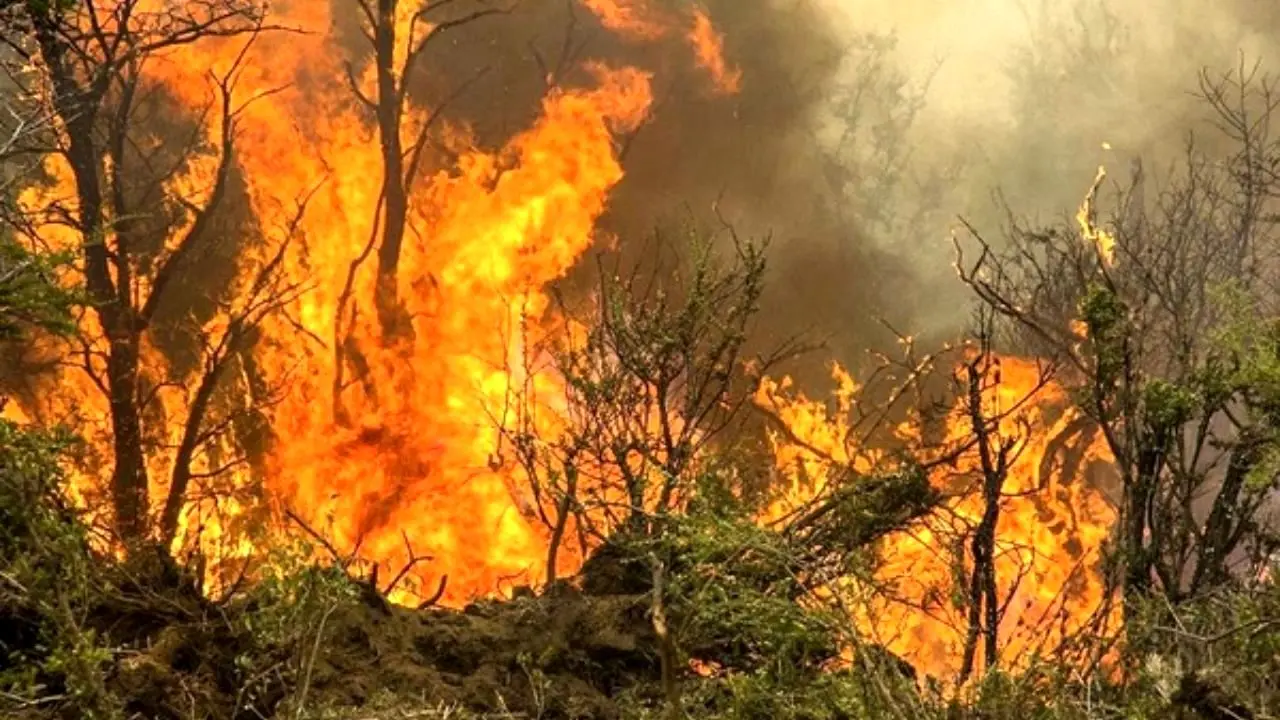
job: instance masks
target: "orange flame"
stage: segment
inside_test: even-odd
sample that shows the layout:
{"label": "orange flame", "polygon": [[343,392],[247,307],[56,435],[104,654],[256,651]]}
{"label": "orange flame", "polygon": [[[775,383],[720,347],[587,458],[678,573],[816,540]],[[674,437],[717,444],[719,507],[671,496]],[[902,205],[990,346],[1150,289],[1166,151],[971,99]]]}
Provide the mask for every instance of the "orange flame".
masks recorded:
{"label": "orange flame", "polygon": [[[388,345],[373,322],[374,264],[355,264],[376,236],[381,161],[376,134],[348,94],[325,3],[294,2],[279,10],[281,23],[315,31],[261,40],[236,77],[236,160],[262,236],[241,253],[232,297],[243,299],[250,279],[286,242],[285,275],[306,290],[264,326],[253,356],[258,374],[282,387],[273,398],[257,397],[245,379],[241,412],[261,412],[275,437],[261,464],[238,463],[230,438],[208,443],[194,460],[198,478],[181,519],[180,546],[202,545],[222,556],[253,558],[264,550],[255,517],[263,493],[329,540],[340,553],[353,552],[392,569],[429,554],[428,574],[449,576],[443,602],[456,605],[518,576],[538,577],[545,561],[546,533],[523,502],[516,469],[494,461],[496,422],[514,388],[527,381],[548,385],[541,397],[556,397],[556,377],[521,378],[521,329],[542,335],[550,306],[545,287],[566,273],[593,241],[593,229],[622,173],[612,136],[641,124],[652,105],[650,77],[639,69],[593,66],[594,87],[556,91],[544,99],[538,121],[497,151],[474,147],[464,127],[445,127],[440,141],[452,160],[438,163],[413,189],[408,236],[399,271],[406,313],[414,319],[411,337]],[[1001,592],[1013,596],[1001,633],[1010,657],[1075,631],[1104,598],[1091,558],[1115,515],[1080,472],[1061,472],[1053,442],[1077,422],[1060,387],[1048,384],[1027,410],[1033,430],[1011,472],[999,534]],[[946,597],[957,576],[942,541],[961,535],[979,510],[971,494],[886,542],[878,581],[897,587],[895,598],[869,597],[859,621],[870,633],[929,673],[952,673],[963,631],[963,612]],[[765,382],[757,399],[772,404],[802,444],[774,437],[778,470],[790,484],[766,516],[777,517],[818,491],[831,477],[824,456],[868,472],[888,461],[873,449],[851,444],[847,414],[859,388],[841,371],[834,417],[781,382]],[[89,507],[99,507],[111,449],[107,401],[89,373],[67,370],[34,418],[70,421],[86,435],[91,451],[73,478],[72,492]],[[149,343],[143,347],[143,374],[155,391],[149,468],[153,499],[162,502],[187,413],[195,398],[190,376]],[[192,109],[211,100],[207,71],[226,73],[244,45],[234,38],[185,45],[148,67],[149,80]],[[696,10],[689,40],[720,88],[736,93],[741,76],[723,60],[721,41],[705,13]],[[583,0],[611,28],[648,38],[652,27],[673,28],[641,3]],[[19,201],[34,214],[74,196],[69,167],[53,156],[46,167],[54,183],[26,191]],[[1006,357],[1003,382],[990,400],[1006,405],[1035,387],[1032,364]],[[170,190],[195,202],[211,187],[212,161],[202,156],[173,177]],[[237,301],[229,301],[197,329],[204,361],[230,331]],[[92,313],[82,321],[90,370],[101,377],[104,339]],[[39,239],[57,247],[76,248],[84,241],[50,215]],[[407,115],[405,133],[415,137],[429,113],[415,107]],[[956,472],[933,478],[941,486],[974,470],[973,459],[962,457]],[[1104,451],[1092,440],[1077,450],[1090,461],[1105,462]],[[349,333],[348,363],[337,364],[334,339]],[[949,442],[967,433],[962,416],[947,423]],[[909,423],[897,429],[900,437],[917,442],[919,429]],[[582,560],[566,550],[562,570],[572,570]],[[536,415],[554,433],[556,413]]]}
{"label": "orange flame", "polygon": [[[382,161],[375,133],[351,100],[338,50],[322,32],[261,38],[234,75],[235,152],[264,241],[244,251],[233,297],[243,297],[250,277],[287,241],[286,279],[306,288],[281,317],[268,320],[253,354],[257,373],[282,387],[269,401],[243,393],[272,429],[274,440],[264,463],[223,467],[235,448],[206,446],[194,465],[200,480],[182,517],[178,544],[245,558],[257,552],[246,514],[259,487],[342,553],[354,551],[392,571],[416,556],[433,556],[426,572],[450,577],[443,602],[456,605],[521,575],[541,573],[546,548],[544,528],[516,501],[516,469],[493,463],[496,417],[521,378],[517,330],[527,324],[535,334],[550,302],[542,288],[564,275],[589,246],[611,189],[622,177],[613,134],[632,131],[645,119],[652,101],[649,74],[634,68],[590,65],[595,87],[554,91],[544,99],[538,121],[495,152],[473,147],[464,128],[444,128],[441,139],[452,159],[431,169],[414,188],[400,275],[405,311],[414,319],[411,339],[387,346],[373,322],[374,262],[357,266],[347,294],[348,274],[375,234]],[[222,77],[244,49],[244,39],[228,38],[188,44],[149,66],[148,79],[191,108],[205,108],[211,99],[210,75]],[[44,415],[72,411],[103,457],[74,478],[74,489],[87,505],[99,508],[111,444],[105,395],[82,373],[68,371]],[[174,457],[160,448],[177,446],[193,390],[155,347],[144,347],[143,373],[159,385],[153,405],[163,432],[149,458],[152,496],[159,512]],[[202,156],[170,181],[172,192],[197,203],[208,190],[217,158]],[[54,186],[29,190],[21,201],[33,211],[75,194],[68,167],[51,158]],[[325,3],[295,3],[276,12],[278,23],[315,31],[331,27]],[[346,367],[347,386],[337,394],[346,419],[336,417],[334,391],[339,371],[332,343],[339,321],[350,333],[349,356],[359,355],[360,373]],[[230,306],[195,331],[211,347],[228,331]],[[80,239],[50,222],[43,239],[76,248]],[[405,133],[416,135],[428,113],[421,107],[407,112]],[[89,313],[82,328],[99,349],[104,342]],[[571,570],[580,560],[565,551],[560,560]],[[206,130],[216,139],[217,118]]]}
{"label": "orange flame", "polygon": [[694,50],[698,64],[710,73],[717,93],[729,95],[738,93],[741,87],[742,75],[740,69],[728,67],[723,52],[723,37],[714,28],[708,15],[701,9],[694,9],[694,25],[688,34],[688,40]]}
{"label": "orange flame", "polygon": [[[999,630],[1002,667],[1025,668],[1034,652],[1048,653],[1111,607],[1098,568],[1098,553],[1117,515],[1096,484],[1112,462],[1104,441],[1090,432],[1088,422],[1071,407],[1065,388],[1052,381],[1042,384],[1040,370],[1032,360],[999,357],[999,381],[984,392],[984,413],[1001,418],[997,431],[1003,438],[1020,438],[1003,490],[997,534],[995,569],[1001,602],[1006,604]],[[857,623],[865,633],[925,673],[947,682],[957,677],[967,631],[965,575],[973,568],[967,544],[985,506],[981,495],[969,489],[946,501],[944,508],[886,539],[880,550],[881,563],[870,586],[847,580],[837,589],[854,602]],[[786,425],[790,433],[772,435],[777,470],[790,482],[766,515],[777,519],[821,492],[837,470],[850,467],[859,472],[888,469],[886,457],[874,449],[858,447],[848,417],[858,387],[841,368],[835,368],[837,413],[830,415],[823,404],[789,391],[786,383],[765,382],[755,399]],[[982,471],[974,451],[961,452],[952,467],[944,465],[931,472],[931,483],[946,493],[968,488]],[[964,447],[974,436],[966,412],[958,407],[946,417],[945,436],[937,446],[947,450]],[[920,437],[912,422],[896,430],[899,437],[912,442]]]}
{"label": "orange flame", "polygon": [[666,23],[658,18],[656,11],[644,0],[580,0],[598,18],[604,27],[625,37],[650,41],[662,38],[668,31]]}
{"label": "orange flame", "polygon": [[[600,85],[596,90],[559,93],[546,100],[541,120],[498,155],[474,151],[459,159],[460,177],[439,174],[424,194],[430,231],[404,265],[405,276],[415,278],[421,291],[407,296],[408,311],[417,317],[414,342],[407,346],[381,348],[374,328],[363,327],[361,342],[369,367],[365,382],[378,393],[376,400],[352,394],[351,410],[359,425],[349,429],[335,424],[328,404],[333,370],[294,389],[274,418],[280,441],[271,461],[274,490],[314,519],[331,518],[328,529],[343,547],[360,544],[368,555],[388,562],[408,560],[401,532],[449,566],[451,601],[463,601],[471,593],[496,588],[500,579],[537,569],[546,541],[535,522],[517,512],[510,493],[513,477],[489,467],[494,448],[493,413],[511,392],[510,355],[523,316],[538,318],[548,305],[541,287],[564,274],[591,242],[593,224],[604,208],[607,191],[621,178],[608,126],[632,127],[641,120],[650,102],[648,78],[638,71],[597,69]],[[306,313],[331,324],[337,305],[320,310],[313,294]]]}
{"label": "orange flame", "polygon": [[[606,28],[632,40],[652,42],[661,40],[676,30],[678,22],[643,0],[582,0],[583,4],[594,14]],[[683,37],[693,52],[696,63],[710,74],[715,93],[721,95],[736,95],[741,89],[742,73],[738,68],[731,67],[724,57],[723,36],[716,30],[709,14],[705,9],[693,5],[690,13],[692,22]]]}

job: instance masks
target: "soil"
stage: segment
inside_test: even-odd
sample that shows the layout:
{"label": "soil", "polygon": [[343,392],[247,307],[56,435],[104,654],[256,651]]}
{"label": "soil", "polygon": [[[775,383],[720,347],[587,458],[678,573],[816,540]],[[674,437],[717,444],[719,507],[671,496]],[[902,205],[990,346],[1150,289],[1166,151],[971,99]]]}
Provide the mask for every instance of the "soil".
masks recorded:
{"label": "soil", "polygon": [[476,712],[508,711],[546,718],[618,718],[613,699],[621,692],[657,686],[658,666],[646,615],[647,603],[641,595],[591,596],[563,583],[541,596],[475,603],[460,611],[441,609],[415,610],[393,608],[388,612],[349,607],[331,619],[335,629],[311,677],[312,697],[323,704],[358,708],[384,692],[423,696],[442,704],[464,706]]}
{"label": "soil", "polygon": [[[148,569],[146,582],[135,578],[93,613],[92,626],[126,649],[108,673],[106,688],[127,701],[126,715],[157,719],[271,717],[305,685],[306,706],[356,711],[389,697],[421,699],[421,707],[462,707],[482,715],[612,720],[620,715],[615,699],[622,693],[645,695],[659,686],[659,667],[644,592],[620,592],[616,564],[605,559],[592,565],[601,576],[556,583],[539,596],[525,589],[510,600],[483,600],[460,610],[439,608],[409,609],[371,597],[336,608],[324,621],[324,640],[304,662],[285,650],[276,657],[237,623],[217,621],[231,613],[254,613],[253,607],[215,607],[165,564]],[[262,676],[247,684],[252,674],[237,665],[251,655]],[[592,593],[574,586],[590,585]]]}

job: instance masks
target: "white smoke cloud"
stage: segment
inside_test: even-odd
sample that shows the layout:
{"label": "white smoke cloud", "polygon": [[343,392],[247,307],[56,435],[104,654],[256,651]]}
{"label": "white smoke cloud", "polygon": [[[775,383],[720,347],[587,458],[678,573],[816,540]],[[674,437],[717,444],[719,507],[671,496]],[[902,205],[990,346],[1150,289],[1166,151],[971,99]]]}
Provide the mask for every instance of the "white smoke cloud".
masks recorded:
{"label": "white smoke cloud", "polygon": [[876,239],[909,260],[939,301],[922,303],[920,323],[938,330],[966,320],[962,292],[947,283],[953,256],[948,236],[957,215],[974,221],[997,241],[1002,214],[991,197],[1000,189],[1016,213],[1050,222],[1073,210],[1087,189],[1098,164],[1106,164],[1122,178],[1137,157],[1151,170],[1179,157],[1188,131],[1211,135],[1203,104],[1193,96],[1201,68],[1228,71],[1241,62],[1261,61],[1263,71],[1280,72],[1280,44],[1273,42],[1280,27],[1280,4],[1269,0],[974,0],[817,0],[850,40],[862,34],[893,33],[897,40],[895,60],[907,75],[919,81],[933,77],[913,134],[913,172],[922,177],[952,168],[947,190],[934,198],[936,223],[918,236]]}

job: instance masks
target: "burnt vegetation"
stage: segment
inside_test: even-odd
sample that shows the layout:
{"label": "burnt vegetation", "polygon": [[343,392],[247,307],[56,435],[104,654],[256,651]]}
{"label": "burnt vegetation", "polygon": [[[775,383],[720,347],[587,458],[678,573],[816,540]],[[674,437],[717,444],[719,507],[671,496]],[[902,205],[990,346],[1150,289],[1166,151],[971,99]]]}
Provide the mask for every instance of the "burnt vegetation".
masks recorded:
{"label": "burnt vegetation", "polygon": [[[547,537],[542,575],[460,608],[440,607],[450,578],[406,593],[429,557],[403,532],[406,564],[383,568],[288,509],[278,510],[263,485],[230,483],[236,469],[261,463],[273,442],[268,410],[289,388],[254,363],[268,323],[303,330],[291,315],[309,285],[284,270],[316,191],[297,198],[277,228],[254,214],[237,148],[252,104],[273,92],[238,93],[254,46],[300,29],[277,23],[263,5],[233,0],[176,3],[0,0],[0,359],[0,716],[19,718],[807,718],[1280,718],[1280,539],[1273,513],[1280,482],[1280,238],[1276,234],[1280,191],[1279,86],[1259,63],[1202,71],[1195,88],[1206,118],[1159,172],[1136,162],[1124,183],[1098,175],[1079,213],[1057,224],[1032,223],[1009,207],[1003,229],[965,221],[955,236],[956,268],[976,311],[949,343],[898,333],[900,318],[872,317],[892,296],[870,282],[830,305],[825,273],[877,265],[882,280],[899,272],[890,259],[840,236],[851,229],[881,238],[927,232],[948,174],[909,178],[909,130],[925,98],[888,66],[892,40],[868,36],[839,52],[816,31],[805,60],[820,83],[793,85],[798,66],[760,67],[766,88],[788,87],[786,98],[744,94],[732,142],[759,142],[759,158],[726,189],[723,138],[707,137],[694,168],[671,182],[699,210],[649,235],[669,146],[700,135],[691,116],[724,112],[689,75],[665,89],[674,109],[617,142],[624,169],[637,172],[606,220],[622,247],[593,255],[552,292],[555,322],[507,328],[514,383],[489,412],[494,467],[513,467],[512,504]],[[355,0],[342,33],[371,60],[374,95],[348,65],[348,100],[363,110],[381,152],[371,235],[351,264],[330,338],[316,338],[336,365],[331,414],[346,427],[348,392],[375,394],[354,329],[359,306],[373,308],[379,343],[391,348],[411,340],[415,323],[401,300],[429,285],[406,282],[402,252],[417,232],[407,213],[428,164],[455,161],[442,129],[475,112],[477,135],[502,135],[507,112],[478,111],[499,81],[535,100],[568,80],[604,29],[577,3],[428,2],[406,18],[403,0]],[[1030,549],[1001,534],[1018,499],[1073,498],[1074,482],[1104,496],[1115,517],[1103,547],[1074,547],[1072,576],[1097,579],[1099,603],[1068,626],[1065,609],[1007,622],[1038,581]],[[923,531],[952,570],[936,604],[950,608],[957,651],[946,673],[914,665],[867,625],[866,608],[911,602],[877,574],[894,539]],[[819,327],[867,298],[851,332],[820,349],[876,348],[854,367],[861,385],[840,395],[837,442],[815,441],[768,389],[783,372],[811,375],[817,351],[770,290],[808,279]],[[212,40],[239,48],[230,66],[210,72],[196,108],[146,75],[174,49]],[[818,24],[809,10],[777,11],[775,27],[745,18],[726,1],[708,3],[771,58]],[[106,418],[29,413],[68,367],[103,396]],[[245,509],[222,537],[256,545],[255,556],[218,566],[218,548],[186,544],[182,523],[210,522],[229,503]],[[810,107],[832,86],[838,134],[804,136],[788,108]],[[1043,452],[1030,486],[1013,478],[1048,416],[1071,418]],[[743,228],[795,219],[813,245],[751,239]],[[1010,400],[1001,358],[1035,358],[1036,377]],[[804,137],[812,177],[772,166]],[[353,279],[367,261],[376,275],[372,297],[356,298]],[[604,52],[639,62],[670,51],[609,45]],[[418,91],[440,110],[406,124]],[[783,468],[773,454],[785,444],[805,460]],[[545,432],[548,405],[565,421],[562,432]],[[71,478],[105,477],[96,495]],[[1050,387],[1060,407],[1033,413]],[[204,188],[181,182],[199,166]],[[761,218],[764,197],[785,208]],[[550,398],[538,377],[561,378]],[[429,68],[451,66],[447,87]],[[143,362],[151,347],[167,362]]]}

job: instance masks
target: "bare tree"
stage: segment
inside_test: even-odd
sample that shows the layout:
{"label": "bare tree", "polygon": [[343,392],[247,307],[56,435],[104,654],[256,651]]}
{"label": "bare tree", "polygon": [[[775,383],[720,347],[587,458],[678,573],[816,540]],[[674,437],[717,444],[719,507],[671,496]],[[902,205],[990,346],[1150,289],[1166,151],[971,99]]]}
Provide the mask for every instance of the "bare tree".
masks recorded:
{"label": "bare tree", "polygon": [[[964,685],[974,673],[979,639],[981,638],[985,671],[990,671],[999,664],[1000,626],[1014,591],[1010,590],[1007,598],[1001,598],[996,566],[997,554],[1000,550],[998,532],[1002,504],[1009,496],[1006,486],[1010,473],[1030,434],[1029,423],[1018,412],[1020,404],[1034,400],[1036,395],[1048,382],[1052,374],[1049,368],[1041,372],[1036,385],[1013,407],[1000,407],[996,401],[1001,380],[1001,360],[992,351],[992,315],[986,310],[979,312],[978,343],[956,373],[960,385],[958,411],[967,421],[972,438],[972,447],[966,453],[971,457],[976,456],[977,491],[982,501],[981,515],[969,538],[969,559],[967,597],[967,627],[957,685]],[[1000,427],[1007,418],[1014,427],[1011,432]]]}
{"label": "bare tree", "polygon": [[1010,454],[1017,444],[993,437],[983,417],[983,383],[990,370],[991,358],[987,353],[982,353],[964,366],[967,384],[966,403],[977,443],[977,451],[981,461],[982,481],[980,490],[983,501],[983,512],[971,540],[971,567],[968,594],[968,623],[958,684],[963,685],[973,672],[979,637],[983,638],[983,658],[988,670],[996,665],[998,653],[999,606],[995,562],[996,534],[1004,485],[1007,479]]}

